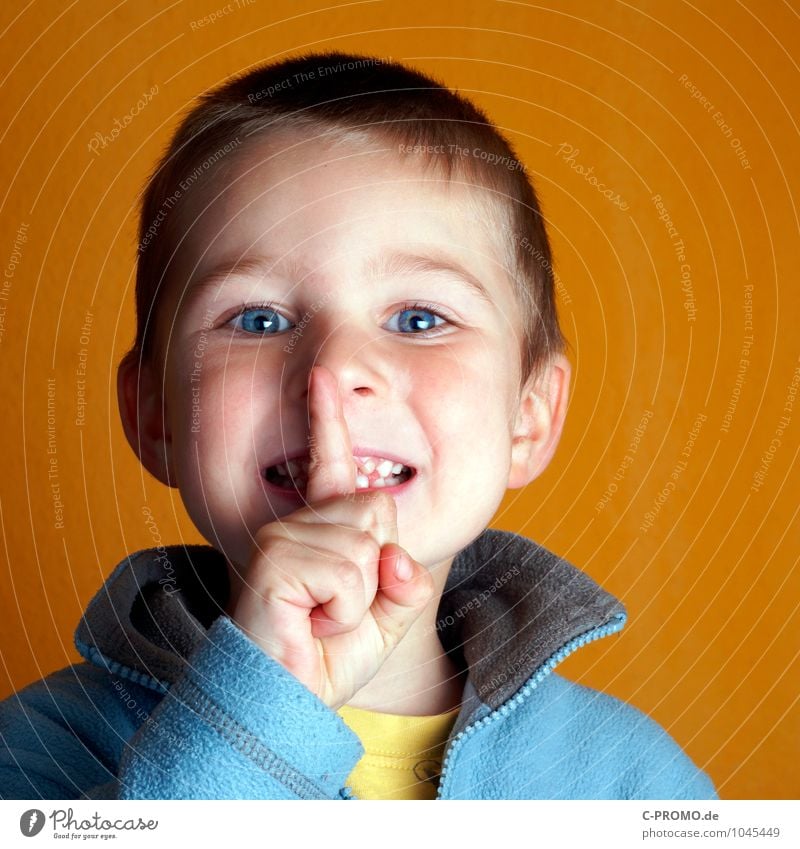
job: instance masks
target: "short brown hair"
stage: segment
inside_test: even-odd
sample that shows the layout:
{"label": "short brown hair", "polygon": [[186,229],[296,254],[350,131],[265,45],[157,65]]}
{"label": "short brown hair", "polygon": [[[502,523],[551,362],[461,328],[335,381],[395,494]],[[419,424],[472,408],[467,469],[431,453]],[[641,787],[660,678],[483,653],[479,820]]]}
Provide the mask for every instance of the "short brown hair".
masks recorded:
{"label": "short brown hair", "polygon": [[448,180],[456,177],[485,187],[501,215],[500,238],[504,239],[506,260],[521,309],[524,331],[521,370],[523,380],[568,347],[558,323],[550,245],[536,192],[512,146],[479,108],[435,79],[395,62],[363,55],[326,53],[307,55],[257,67],[202,95],[199,101],[183,119],[144,189],[141,201],[136,289],[137,329],[134,345],[127,356],[155,363],[160,361],[157,303],[169,284],[171,262],[180,237],[180,212],[185,192],[211,168],[218,174],[221,165],[249,145],[283,129],[346,133],[355,138],[386,140],[402,149],[419,151],[428,166],[440,169]]}

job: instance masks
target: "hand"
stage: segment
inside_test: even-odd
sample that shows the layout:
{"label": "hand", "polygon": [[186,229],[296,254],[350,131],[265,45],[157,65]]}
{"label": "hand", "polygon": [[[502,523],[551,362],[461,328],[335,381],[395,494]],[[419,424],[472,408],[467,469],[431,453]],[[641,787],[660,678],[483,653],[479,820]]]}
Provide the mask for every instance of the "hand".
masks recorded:
{"label": "hand", "polygon": [[309,396],[311,457],[306,494],[308,505],[281,520],[264,525],[255,535],[255,544],[240,591],[233,595],[227,612],[245,633],[333,710],[344,704],[372,679],[435,593],[430,573],[398,544],[396,504],[392,496],[379,490],[355,492],[356,473],[350,438],[334,376],[325,367],[312,368]]}

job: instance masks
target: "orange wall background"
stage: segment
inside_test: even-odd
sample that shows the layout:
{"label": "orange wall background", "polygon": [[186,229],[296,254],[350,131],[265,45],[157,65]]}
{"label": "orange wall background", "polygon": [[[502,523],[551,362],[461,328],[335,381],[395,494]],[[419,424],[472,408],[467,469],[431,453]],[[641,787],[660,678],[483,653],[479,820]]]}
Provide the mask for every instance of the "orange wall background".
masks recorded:
{"label": "orange wall background", "polygon": [[[562,322],[572,346],[573,390],[565,433],[551,467],[527,489],[509,493],[493,525],[527,535],[584,569],[627,604],[631,620],[622,635],[590,646],[564,664],[562,673],[633,703],[660,722],[713,778],[722,798],[797,798],[800,593],[797,458],[800,443],[797,161],[800,78],[792,47],[800,42],[800,3],[654,2],[598,3],[587,0],[438,4],[423,0],[341,3],[200,0],[171,5],[154,2],[17,2],[0,5],[2,95],[7,117],[2,131],[0,275],[0,443],[4,448],[0,514],[0,696],[78,659],[71,636],[86,603],[125,553],[154,544],[140,509],[149,504],[164,542],[204,542],[185,514],[177,490],[168,490],[145,473],[125,441],[117,412],[115,367],[134,337],[135,198],[182,112],[201,91],[260,62],[307,50],[344,49],[404,60],[438,76],[475,99],[510,137],[540,189],[555,249]],[[85,368],[86,416],[76,424],[79,371]]]}

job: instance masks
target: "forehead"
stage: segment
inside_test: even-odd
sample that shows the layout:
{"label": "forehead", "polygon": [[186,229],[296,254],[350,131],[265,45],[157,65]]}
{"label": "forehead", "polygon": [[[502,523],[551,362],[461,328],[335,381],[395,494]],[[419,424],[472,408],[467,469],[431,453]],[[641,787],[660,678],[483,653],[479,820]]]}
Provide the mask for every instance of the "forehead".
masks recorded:
{"label": "forehead", "polygon": [[185,244],[201,266],[207,256],[246,252],[256,243],[267,243],[271,249],[303,254],[304,259],[372,249],[382,244],[389,248],[412,243],[452,248],[489,264],[505,266],[505,246],[499,234],[503,232],[501,211],[487,190],[456,176],[448,180],[440,163],[413,154],[399,152],[399,146],[377,141],[325,141],[286,131],[266,141],[251,141],[198,191],[188,199],[190,228]]}
{"label": "forehead", "polygon": [[[472,324],[483,325],[493,313],[506,333],[523,344],[524,307],[517,292],[506,208],[485,188],[458,176],[448,178],[445,169],[418,156],[403,155],[389,143],[322,143],[296,135],[247,144],[187,194],[178,209],[173,271],[158,308],[158,327],[169,315],[173,321],[179,307],[207,279],[209,295],[226,282],[227,271],[243,262],[248,276],[257,281],[273,268],[281,277],[311,288],[342,291],[341,280],[353,281],[353,289],[367,291],[373,282],[396,277],[411,281],[423,276],[444,293],[469,289],[471,278],[484,293],[481,310],[473,306]],[[373,288],[382,297],[382,284]]]}

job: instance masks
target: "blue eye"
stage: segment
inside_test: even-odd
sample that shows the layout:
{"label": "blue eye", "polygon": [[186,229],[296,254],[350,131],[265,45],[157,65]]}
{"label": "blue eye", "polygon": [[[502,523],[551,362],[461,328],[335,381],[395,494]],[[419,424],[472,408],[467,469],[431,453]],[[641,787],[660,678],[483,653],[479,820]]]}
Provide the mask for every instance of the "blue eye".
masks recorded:
{"label": "blue eye", "polygon": [[[437,335],[437,328],[450,322],[430,305],[413,303],[405,305],[390,318],[388,330],[399,332],[405,335],[413,335],[430,336]],[[249,334],[276,335],[290,329],[294,325],[270,304],[258,304],[243,309],[229,321],[235,328]],[[394,317],[398,317],[396,325]]]}
{"label": "blue eye", "polygon": [[[266,305],[245,309],[232,319],[234,325],[248,333],[267,335],[273,335],[289,329],[292,325],[287,319],[270,306]],[[282,321],[285,326],[280,326]]]}
{"label": "blue eye", "polygon": [[[394,315],[398,316],[397,329],[404,333],[410,333],[418,335],[428,333],[447,321],[439,313],[424,305],[416,304],[406,306]],[[396,328],[392,326],[388,328],[393,330]]]}

